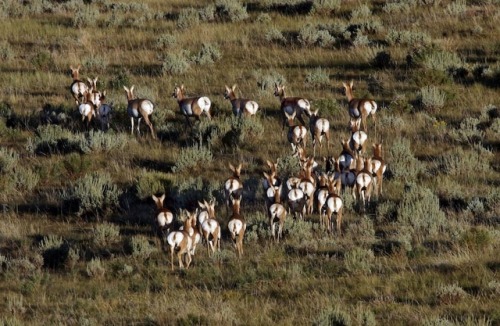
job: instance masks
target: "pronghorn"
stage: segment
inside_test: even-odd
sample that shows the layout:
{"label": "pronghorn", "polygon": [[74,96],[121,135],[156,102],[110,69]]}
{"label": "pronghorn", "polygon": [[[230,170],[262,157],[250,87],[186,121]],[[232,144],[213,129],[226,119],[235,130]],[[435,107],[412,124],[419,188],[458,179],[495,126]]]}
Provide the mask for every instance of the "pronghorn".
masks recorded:
{"label": "pronghorn", "polygon": [[241,195],[243,190],[243,185],[240,179],[241,173],[242,163],[235,167],[230,163],[229,166],[230,169],[233,173],[233,175],[225,181],[224,186],[224,190],[226,201],[226,215],[228,215],[229,206],[231,202],[231,195],[235,194],[237,195]]}
{"label": "pronghorn", "polygon": [[325,204],[329,194],[328,187],[328,176],[326,173],[322,173],[319,177],[319,182],[316,193],[317,211],[320,215]]}
{"label": "pronghorn", "polygon": [[304,113],[309,116],[310,112],[310,103],[307,99],[299,97],[286,97],[284,85],[279,85],[275,82],[274,89],[274,95],[280,99],[281,106],[280,108],[283,114],[283,130],[287,121],[287,114],[296,116],[302,125],[306,125],[301,115]]}
{"label": "pronghorn", "polygon": [[352,90],[353,85],[353,81],[351,80],[350,84],[342,83],[343,84],[348,101],[349,113],[351,120],[355,122],[359,126],[360,122],[362,125],[363,131],[367,132],[367,121],[366,123],[367,116],[372,115],[375,124],[375,114],[377,110],[377,105],[375,101],[370,99],[360,99],[354,98]]}
{"label": "pronghorn", "polygon": [[137,126],[137,134],[140,135],[140,123],[143,118],[144,121],[148,126],[151,132],[152,138],[156,140],[156,135],[152,124],[149,119],[149,117],[153,112],[154,106],[151,100],[145,99],[138,99],[134,98],[133,90],[134,92],[134,84],[130,89],[124,86],[124,90],[126,91],[127,101],[128,101],[127,112],[131,120],[131,134],[133,134],[134,124],[134,119],[138,119]]}
{"label": "pronghorn", "polygon": [[220,251],[221,231],[220,225],[215,218],[215,203],[216,202],[212,201],[208,204],[205,200],[204,203],[198,202],[201,208],[203,209],[198,216],[198,219],[201,224],[201,231],[207,245],[207,252],[210,257],[210,252],[215,253],[216,250]]}
{"label": "pronghorn", "polygon": [[315,156],[316,144],[318,140],[321,149],[322,145],[322,140],[324,135],[326,140],[327,150],[329,147],[329,143],[330,135],[329,131],[330,127],[330,124],[328,120],[324,118],[320,118],[318,114],[318,110],[316,110],[311,112],[309,123],[310,123],[310,131],[312,136],[313,154]]}
{"label": "pronghorn", "polygon": [[[83,82],[79,79],[79,70],[81,67],[81,65],[78,65],[78,67],[74,69],[71,65],[70,67],[73,80],[72,85],[71,83],[70,89],[71,93],[75,100],[76,104],[77,105],[78,105],[85,100],[85,96],[88,91],[88,86]],[[82,100],[79,99],[82,98]]]}
{"label": "pronghorn", "polygon": [[179,268],[184,268],[183,255],[186,262],[186,268],[188,268],[192,260],[191,256],[192,244],[192,239],[190,235],[190,230],[192,227],[192,223],[191,219],[196,218],[196,216],[186,211],[185,213],[186,215],[184,222],[184,229],[181,231],[174,231],[169,233],[167,237],[167,242],[170,248],[171,264],[172,271],[174,268],[174,252],[177,251],[177,255],[179,263]]}
{"label": "pronghorn", "polygon": [[361,156],[357,158],[356,167],[357,174],[356,177],[356,193],[358,201],[362,205],[361,208],[363,211],[366,207],[366,203],[370,201],[372,188],[373,187],[371,158],[364,158],[364,162]]}
{"label": "pronghorn", "polygon": [[[194,214],[194,216],[190,218],[191,226],[188,231],[189,235],[192,239],[192,243],[190,252],[191,256],[195,255],[196,248],[199,243],[200,243],[201,239],[201,233],[197,227],[197,221],[198,211],[196,208],[196,212],[190,214]],[[179,228],[179,232],[184,230],[184,225]]]}
{"label": "pronghorn", "polygon": [[[275,241],[279,242],[282,236],[283,228],[285,221],[287,213],[286,209],[281,203],[280,195],[281,191],[281,186],[272,186],[267,190],[274,189],[274,202],[269,206],[268,210],[270,227],[271,229],[271,233]],[[278,231],[276,235],[275,228],[275,224],[278,223]]]}
{"label": "pronghorn", "polygon": [[299,218],[300,220],[304,220],[304,216],[306,212],[306,208],[307,198],[305,193],[299,188],[292,188],[288,193],[287,198],[288,196],[288,204],[289,208],[293,215],[294,219],[296,219],[298,213]]}
{"label": "pronghorn", "polygon": [[342,150],[338,160],[339,160],[339,165],[340,169],[342,172],[346,170],[355,168],[356,164],[355,160],[357,156],[356,155],[351,149],[349,145],[349,140],[346,140],[342,139],[341,142],[342,146]]}
{"label": "pronghorn", "polygon": [[108,104],[104,103],[106,99],[106,91],[103,91],[100,96],[100,103],[101,103],[97,110],[97,118],[99,121],[101,126],[101,130],[104,131],[109,130],[112,117],[113,107],[113,103]]}
{"label": "pronghorn", "polygon": [[382,189],[383,175],[385,172],[387,166],[382,156],[382,143],[373,144],[373,156],[371,161],[372,167],[372,174],[374,178],[375,184],[375,193],[378,198],[382,193]]}
{"label": "pronghorn", "polygon": [[246,223],[245,219],[241,216],[240,212],[241,194],[231,194],[230,197],[233,207],[233,213],[228,224],[228,228],[235,246],[238,256],[241,258],[243,254],[243,240],[246,228]]}
{"label": "pronghorn", "polygon": [[336,228],[339,235],[341,235],[341,226],[343,206],[343,202],[340,196],[339,190],[341,187],[340,183],[340,179],[335,179],[334,176],[328,176],[328,185],[329,195],[326,201],[325,206],[325,212],[321,212],[321,213],[327,224],[327,228],[330,233],[333,229],[332,214],[335,214],[336,218]]}
{"label": "pronghorn", "polygon": [[282,190],[282,186],[280,183],[274,182],[273,184],[273,182],[269,175],[268,174],[268,180],[267,182],[270,186],[267,188],[266,193],[266,208],[269,208],[272,204],[276,202],[276,196],[282,197],[281,196]]}
{"label": "pronghorn", "polygon": [[230,89],[226,84],[225,89],[224,98],[229,100],[231,102],[233,114],[238,117],[244,116],[245,117],[255,115],[259,107],[258,103],[252,100],[236,98],[235,91],[236,85],[233,85]]}
{"label": "pronghorn", "polygon": [[351,126],[351,129],[352,133],[349,141],[349,145],[350,149],[356,153],[356,155],[364,154],[366,149],[364,145],[368,137],[366,133],[366,132],[359,130],[359,125],[352,121],[350,122]]}
{"label": "pronghorn", "polygon": [[96,107],[92,101],[91,100],[90,95],[92,91],[92,89],[91,89],[85,93],[84,99],[82,103],[78,106],[79,113],[81,114],[82,118],[82,122],[86,122],[84,121],[87,120],[86,125],[86,129],[89,130],[91,121],[96,114]]}
{"label": "pronghorn", "polygon": [[98,77],[93,78],[95,79],[86,78],[89,84],[89,91],[90,101],[94,104],[96,108],[99,108],[101,101],[102,94],[97,89],[97,83]]}
{"label": "pronghorn", "polygon": [[176,86],[172,95],[172,97],[176,98],[181,112],[186,118],[186,122],[190,127],[192,126],[189,117],[194,117],[200,122],[200,116],[204,113],[211,121],[211,116],[210,112],[211,102],[209,98],[205,96],[201,97],[193,97],[187,98],[185,95],[185,90],[184,85]]}
{"label": "pronghorn", "polygon": [[293,152],[296,152],[298,146],[305,148],[306,143],[307,139],[307,127],[299,125],[295,125],[294,120],[296,114],[294,111],[291,115],[286,112],[285,111],[285,115],[288,120],[289,128],[287,136],[288,140],[292,147]]}
{"label": "pronghorn", "polygon": [[269,166],[271,170],[269,174],[265,172],[263,172],[264,178],[262,182],[264,190],[266,191],[272,186],[280,185],[282,183],[281,182],[277,176],[277,163],[272,162],[268,160],[266,162],[268,166]]}
{"label": "pronghorn", "polygon": [[306,197],[306,213],[310,215],[313,213],[314,198],[314,194],[316,190],[316,180],[312,174],[313,163],[314,159],[312,156],[307,162],[303,165],[301,173],[301,178],[300,182],[298,186],[304,193]]}
{"label": "pronghorn", "polygon": [[152,195],[152,199],[153,199],[155,203],[157,208],[155,225],[155,232],[160,239],[162,247],[163,247],[165,243],[166,237],[171,229],[174,218],[174,216],[172,212],[166,208],[164,208],[164,204],[165,194],[159,197]]}

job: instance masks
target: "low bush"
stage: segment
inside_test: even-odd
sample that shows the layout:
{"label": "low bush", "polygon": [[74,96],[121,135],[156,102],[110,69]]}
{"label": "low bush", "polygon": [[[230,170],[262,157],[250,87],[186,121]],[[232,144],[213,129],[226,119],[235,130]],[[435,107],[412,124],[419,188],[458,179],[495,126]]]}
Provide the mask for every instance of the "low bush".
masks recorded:
{"label": "low bush", "polygon": [[77,28],[92,27],[97,26],[97,21],[100,14],[99,9],[94,6],[90,5],[83,5],[77,7],[72,18],[72,25]]}
{"label": "low bush", "polygon": [[424,165],[416,158],[414,156],[410,147],[410,141],[405,138],[398,138],[392,145],[389,150],[389,160],[390,164],[389,167],[392,174],[396,179],[404,180],[406,182],[412,182],[416,181],[420,173],[424,172]]}
{"label": "low bush", "polygon": [[372,270],[374,262],[375,257],[373,251],[370,249],[365,249],[358,247],[356,247],[346,252],[344,260],[344,264],[346,271],[350,274],[370,274]]}
{"label": "low bush", "polygon": [[0,172],[3,173],[7,173],[11,171],[17,166],[19,159],[19,155],[16,150],[12,149],[13,148],[0,147]]}
{"label": "low bush", "polygon": [[329,75],[325,70],[320,67],[319,67],[314,70],[309,72],[306,76],[305,81],[306,84],[312,87],[328,87],[330,84],[330,80]]}
{"label": "low bush", "polygon": [[194,56],[192,60],[197,64],[202,65],[208,64],[212,64],[220,59],[222,56],[219,46],[217,44],[203,43],[201,49],[198,53],[198,54]]}
{"label": "low bush", "polygon": [[243,20],[247,18],[248,14],[245,6],[244,6],[237,0],[217,0],[215,4],[216,8],[216,15],[223,21],[238,22]]}
{"label": "low bush", "polygon": [[420,105],[424,110],[428,111],[433,112],[444,107],[446,100],[446,94],[438,89],[437,87],[433,86],[427,86],[420,89],[420,91],[417,96],[417,100]]}
{"label": "low bush", "polygon": [[99,279],[104,277],[106,270],[103,263],[100,258],[94,258],[89,262],[87,263],[86,268],[86,272],[87,276],[91,278],[95,278]]}
{"label": "low bush", "polygon": [[445,285],[441,285],[438,289],[436,295],[437,299],[440,304],[454,304],[462,300],[468,296],[467,292],[466,292],[457,284],[449,284]]}
{"label": "low bush", "polygon": [[176,160],[176,165],[172,168],[172,172],[177,173],[187,170],[200,165],[200,163],[204,165],[210,163],[213,159],[213,155],[210,149],[206,147],[202,146],[194,146],[192,147],[188,147],[181,149],[179,156]]}
{"label": "low bush", "polygon": [[314,323],[314,325],[323,326],[337,325],[340,326],[350,326],[352,323],[350,315],[346,312],[340,308],[335,307],[321,312],[319,317]]}
{"label": "low bush", "polygon": [[187,58],[190,53],[183,51],[179,53],[167,53],[162,60],[162,67],[161,69],[163,74],[176,75],[181,75],[186,73],[190,69],[191,63]]}
{"label": "low bush", "polygon": [[154,253],[159,250],[154,245],[150,243],[148,238],[144,236],[138,235],[140,236],[133,236],[129,239],[127,243],[128,251],[134,258],[144,260],[150,257]]}
{"label": "low bush", "polygon": [[120,227],[116,225],[105,222],[104,223],[100,223],[96,225],[92,228],[92,240],[96,245],[101,246],[108,246],[118,241],[120,237]]}

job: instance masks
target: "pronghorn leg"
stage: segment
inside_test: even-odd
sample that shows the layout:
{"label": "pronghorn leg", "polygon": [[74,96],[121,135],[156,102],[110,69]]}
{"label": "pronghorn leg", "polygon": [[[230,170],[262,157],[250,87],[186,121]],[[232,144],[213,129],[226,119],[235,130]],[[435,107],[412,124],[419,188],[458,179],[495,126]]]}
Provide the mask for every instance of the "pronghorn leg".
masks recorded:
{"label": "pronghorn leg", "polygon": [[134,118],[133,117],[129,118],[131,119],[131,135],[133,135],[134,125]]}
{"label": "pronghorn leg", "polygon": [[141,136],[140,133],[140,125],[142,118],[143,117],[139,117],[138,119],[137,128],[137,133],[140,137]]}
{"label": "pronghorn leg", "polygon": [[170,247],[171,259],[171,268],[173,272],[174,269],[174,247]]}
{"label": "pronghorn leg", "polygon": [[150,121],[148,116],[145,116],[144,119],[145,122],[148,126],[151,132],[152,138],[155,139],[156,139],[156,137],[152,123]]}

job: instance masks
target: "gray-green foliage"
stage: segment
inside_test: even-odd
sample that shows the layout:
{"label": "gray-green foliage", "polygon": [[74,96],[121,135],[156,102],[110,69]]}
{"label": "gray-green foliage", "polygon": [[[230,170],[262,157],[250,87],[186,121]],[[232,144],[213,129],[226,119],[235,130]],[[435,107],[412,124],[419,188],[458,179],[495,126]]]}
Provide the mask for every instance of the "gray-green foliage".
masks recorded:
{"label": "gray-green foliage", "polygon": [[349,326],[352,324],[350,315],[345,311],[338,307],[335,307],[321,312],[319,317],[314,323],[314,325],[321,326],[330,326],[334,325],[341,326]]}
{"label": "gray-green foliage", "polygon": [[275,83],[280,84],[285,84],[286,82],[286,78],[281,74],[275,71],[268,71],[264,72],[261,70],[255,70],[254,72],[253,70],[253,75],[257,82],[257,85],[261,91],[268,91],[273,89]]}
{"label": "gray-green foliage", "polygon": [[103,263],[100,258],[94,258],[89,262],[87,263],[86,270],[87,276],[93,278],[101,278],[105,275],[106,271],[106,270]]}
{"label": "gray-green foliage", "polygon": [[112,224],[106,222],[104,223],[100,223],[95,225],[92,229],[92,239],[95,244],[101,246],[106,246],[114,243],[118,241],[120,233],[120,229],[118,225]]}
{"label": "gray-green foliage", "polygon": [[154,194],[164,193],[167,185],[166,174],[159,172],[149,171],[144,169],[138,174],[136,184],[137,196],[142,199],[147,198]]}
{"label": "gray-green foliage", "polygon": [[305,83],[313,87],[325,87],[330,85],[330,81],[329,74],[325,70],[320,67],[319,67],[307,73],[305,80]]}
{"label": "gray-green foliage", "polygon": [[127,145],[128,141],[128,135],[121,133],[115,133],[111,131],[105,133],[101,131],[97,131],[91,130],[88,134],[85,139],[85,143],[81,145],[82,150],[87,153],[90,152],[110,152],[108,151],[123,149]]}
{"label": "gray-green foliage", "polygon": [[462,178],[471,178],[475,179],[490,171],[490,161],[493,156],[491,152],[479,149],[465,150],[460,147],[456,147],[442,154],[439,158],[440,166],[446,174]]}
{"label": "gray-green foliage", "polygon": [[0,42],[0,59],[7,61],[14,58],[15,57],[15,53],[11,46],[8,42],[4,41],[2,42]]}
{"label": "gray-green foliage", "polygon": [[13,186],[15,190],[19,192],[32,191],[38,184],[40,180],[40,175],[32,170],[28,167],[18,166],[13,169],[13,172],[8,175],[9,183]]}
{"label": "gray-green foliage", "polygon": [[185,208],[189,204],[195,203],[199,201],[216,199],[219,203],[223,201],[222,192],[221,194],[222,185],[217,182],[209,182],[199,177],[179,178],[173,182],[172,187],[175,191],[171,196],[176,198],[176,209]]}
{"label": "gray-green foliage", "polygon": [[72,21],[73,27],[79,28],[96,26],[99,15],[100,15],[99,10],[97,7],[90,5],[82,5],[77,7],[76,11],[73,16]]}
{"label": "gray-green foliage", "polygon": [[289,177],[298,175],[299,172],[301,168],[300,167],[300,161],[298,157],[289,155],[285,155],[285,156],[278,158],[278,166],[279,176],[281,180],[284,180]]}
{"label": "gray-green foliage", "polygon": [[147,237],[140,235],[136,235],[138,236],[132,236],[129,241],[129,244],[132,256],[135,258],[142,259],[146,259],[150,257],[153,253],[157,251],[156,247],[150,243]]}
{"label": "gray-green foliage", "polygon": [[39,245],[39,249],[43,251],[51,249],[56,249],[60,247],[63,243],[63,239],[61,236],[53,235],[49,235],[44,237]]}
{"label": "gray-green foliage", "polygon": [[247,18],[248,14],[245,6],[244,6],[237,0],[217,0],[215,6],[216,4],[216,12],[220,19],[224,21],[228,21],[235,22],[241,21]]}
{"label": "gray-green foliage", "polygon": [[429,49],[418,52],[415,56],[415,63],[416,63],[427,69],[440,71],[447,72],[454,69],[465,67],[465,63],[460,57],[459,55],[454,52],[450,52],[442,50]]}
{"label": "gray-green foliage", "polygon": [[195,146],[183,148],[180,153],[178,158],[176,159],[176,163],[172,170],[175,173],[187,170],[200,164],[205,164],[210,163],[213,159],[213,155],[210,149],[204,146],[199,145],[195,145]]}
{"label": "gray-green foliage", "polygon": [[63,200],[77,201],[78,205],[78,214],[91,213],[98,214],[108,208],[113,208],[118,206],[118,199],[121,194],[121,191],[113,181],[110,175],[106,172],[94,172],[85,175],[70,186],[70,188],[62,194]]}
{"label": "gray-green foliage", "polygon": [[335,42],[335,39],[330,35],[329,31],[325,29],[320,25],[306,24],[299,30],[298,37],[298,41],[301,45],[306,46],[317,45],[323,47],[327,47],[331,45]]}
{"label": "gray-green foliage", "polygon": [[446,94],[434,86],[426,86],[421,88],[417,96],[417,99],[421,105],[423,109],[433,111],[441,108],[445,105],[446,99]]}
{"label": "gray-green foliage", "polygon": [[446,13],[454,17],[463,15],[466,11],[467,9],[467,5],[466,0],[457,0],[450,3],[446,6]]}
{"label": "gray-green foliage", "polygon": [[270,27],[266,32],[264,36],[266,40],[266,41],[276,43],[285,43],[286,41],[286,39],[283,34],[281,30],[280,30],[275,27]]}
{"label": "gray-green foliage", "polygon": [[221,58],[222,55],[219,46],[216,44],[207,43],[203,43],[201,48],[200,50],[192,60],[197,64],[202,65],[207,64],[211,64],[217,61]]}
{"label": "gray-green foliage", "polygon": [[191,64],[188,58],[189,54],[187,51],[175,52],[177,53],[168,52],[162,60],[162,70],[163,74],[177,75],[186,73],[190,68]]}
{"label": "gray-green foliage", "polygon": [[356,247],[346,252],[344,260],[345,268],[349,274],[367,274],[371,273],[374,261],[374,254],[371,249],[367,249]]}
{"label": "gray-green foliage", "polygon": [[485,136],[485,132],[479,128],[480,120],[476,118],[472,117],[468,117],[463,119],[458,128],[451,129],[448,133],[451,138],[456,141],[465,144],[472,144],[477,143],[483,141]]}
{"label": "gray-green foliage", "polygon": [[403,180],[407,182],[411,182],[416,181],[419,174],[424,171],[424,167],[422,163],[413,155],[410,145],[410,141],[405,138],[398,138],[392,145],[389,150],[389,155],[390,169],[395,178]]}
{"label": "gray-green foliage", "polygon": [[341,6],[341,0],[314,0],[312,6],[310,13],[313,14],[328,14],[332,12],[337,11]]}
{"label": "gray-green foliage", "polygon": [[397,208],[397,223],[398,227],[407,228],[413,241],[420,242],[431,237],[434,237],[447,230],[447,221],[444,212],[440,209],[439,198],[428,188],[414,184],[406,186],[402,199]]}
{"label": "gray-green foliage", "polygon": [[11,148],[1,147],[0,148],[0,172],[5,173],[12,171],[13,168],[18,164],[19,158],[19,153],[15,150]]}
{"label": "gray-green foliage", "polygon": [[403,30],[390,30],[385,37],[385,39],[389,44],[394,45],[396,44],[401,45],[417,47],[420,46],[427,46],[431,44],[432,40],[430,36],[427,32]]}
{"label": "gray-green foliage", "polygon": [[82,59],[83,65],[86,69],[86,70],[98,73],[106,70],[108,66],[108,62],[107,59],[103,56],[93,54],[91,55]]}
{"label": "gray-green foliage", "polygon": [[418,5],[417,0],[395,0],[393,1],[389,1],[384,4],[383,8],[382,8],[384,12],[392,14],[407,14],[409,13]]}
{"label": "gray-green foliage", "polygon": [[200,18],[198,10],[194,8],[183,8],[179,13],[176,26],[181,29],[186,29],[195,26],[199,24]]}
{"label": "gray-green foliage", "polygon": [[169,34],[163,34],[156,38],[156,40],[155,47],[162,50],[174,48],[177,44],[177,38],[175,35]]}

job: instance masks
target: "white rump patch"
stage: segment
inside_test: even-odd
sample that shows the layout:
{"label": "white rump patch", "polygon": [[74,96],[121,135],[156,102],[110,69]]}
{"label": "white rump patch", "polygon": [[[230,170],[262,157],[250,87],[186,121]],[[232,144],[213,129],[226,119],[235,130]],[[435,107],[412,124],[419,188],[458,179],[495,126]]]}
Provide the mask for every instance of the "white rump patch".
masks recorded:
{"label": "white rump patch", "polygon": [[308,100],[304,99],[301,99],[297,101],[298,106],[302,108],[304,110],[309,111],[310,107],[310,104]]}
{"label": "white rump patch", "polygon": [[291,201],[297,201],[303,198],[304,198],[304,192],[300,189],[292,189],[288,194],[288,199]]}
{"label": "white rump patch", "polygon": [[368,137],[366,133],[362,131],[358,131],[353,134],[352,133],[352,138],[355,142],[359,144],[363,144],[367,139],[367,137]]}
{"label": "white rump patch", "polygon": [[258,110],[259,106],[258,105],[255,101],[248,101],[245,105],[245,106],[246,111],[251,115],[255,115]]}
{"label": "white rump patch", "polygon": [[172,223],[173,219],[173,214],[170,212],[160,212],[157,217],[158,225],[163,227],[164,226],[168,224]]}
{"label": "white rump patch", "polygon": [[79,107],[79,111],[82,116],[88,116],[92,111],[92,106],[89,104],[80,104]]}
{"label": "white rump patch", "polygon": [[147,100],[146,100],[141,103],[141,108],[147,115],[151,115],[153,113],[154,107],[153,103],[151,101]]}
{"label": "white rump patch", "polygon": [[241,220],[237,219],[232,219],[228,224],[228,228],[230,232],[236,235],[240,233],[243,227],[243,223]]}
{"label": "white rump patch", "polygon": [[209,98],[207,97],[200,97],[197,102],[198,106],[200,107],[203,112],[207,112],[209,111],[211,106],[211,102]]}

